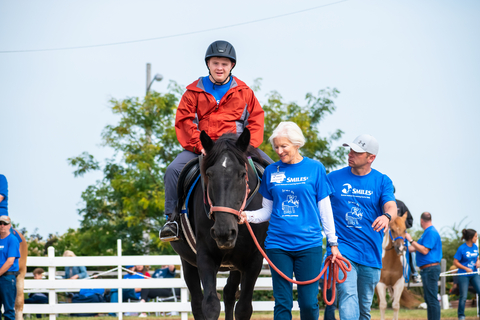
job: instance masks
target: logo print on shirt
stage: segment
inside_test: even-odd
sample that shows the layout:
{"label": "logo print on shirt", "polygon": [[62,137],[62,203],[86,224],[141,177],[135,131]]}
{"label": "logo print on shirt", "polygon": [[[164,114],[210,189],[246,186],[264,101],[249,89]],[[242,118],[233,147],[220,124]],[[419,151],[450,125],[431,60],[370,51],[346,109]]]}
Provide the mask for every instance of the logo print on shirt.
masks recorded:
{"label": "logo print on shirt", "polygon": [[361,226],[359,224],[358,220],[362,220],[363,216],[363,213],[359,207],[352,207],[350,212],[347,212],[345,218],[347,223],[347,227],[350,227],[361,228]]}
{"label": "logo print on shirt", "polygon": [[350,192],[352,188],[352,186],[350,184],[346,183],[342,186],[347,187],[342,189],[342,193],[345,193],[346,194]]}
{"label": "logo print on shirt", "polygon": [[295,213],[295,208],[298,208],[299,206],[299,201],[298,201],[296,196],[292,195],[287,195],[287,200],[283,201],[282,204],[282,209],[286,215],[287,214]]}

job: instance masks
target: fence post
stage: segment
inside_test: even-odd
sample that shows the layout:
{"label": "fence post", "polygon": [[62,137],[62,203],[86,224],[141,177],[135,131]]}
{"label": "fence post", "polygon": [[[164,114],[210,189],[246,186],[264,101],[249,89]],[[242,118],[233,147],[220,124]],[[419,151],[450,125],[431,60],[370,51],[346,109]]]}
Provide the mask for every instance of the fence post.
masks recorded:
{"label": "fence post", "polygon": [[[448,295],[446,295],[446,277],[440,277],[441,285],[441,289],[440,293],[441,297],[441,303],[442,309],[449,309],[449,306]],[[442,259],[441,262],[441,272],[442,274],[446,272],[446,259]]]}
{"label": "fence post", "polygon": [[[117,256],[119,257],[119,261],[120,261],[120,257],[122,256],[122,246],[121,239],[117,239]],[[120,304],[120,308],[123,301],[123,290],[122,288],[118,288],[118,303]],[[118,279],[121,280],[122,278],[122,266],[120,262],[119,263],[118,268]],[[123,319],[123,312],[119,311],[118,315],[118,319],[121,320]]]}
{"label": "fence post", "polygon": [[[53,246],[49,246],[51,247],[48,247],[48,256],[50,259],[48,269],[48,279],[52,281],[53,280],[55,280],[56,274],[56,268],[54,262],[55,253],[55,249]],[[49,306],[51,307],[51,311],[55,309],[56,299],[57,298],[56,294],[55,289],[50,289],[48,290],[49,302]],[[56,320],[56,314],[54,313],[50,313],[49,315],[49,319],[52,320]]]}

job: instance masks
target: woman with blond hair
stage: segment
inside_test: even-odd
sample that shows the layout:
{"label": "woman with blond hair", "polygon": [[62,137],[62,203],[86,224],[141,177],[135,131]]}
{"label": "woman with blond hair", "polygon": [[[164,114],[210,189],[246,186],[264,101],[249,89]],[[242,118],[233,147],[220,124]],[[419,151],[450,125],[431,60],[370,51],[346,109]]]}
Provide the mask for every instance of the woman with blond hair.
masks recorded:
{"label": "woman with blond hair", "polygon": [[[292,122],[281,122],[273,132],[269,140],[280,159],[266,168],[264,173],[259,191],[263,197],[263,208],[255,211],[243,211],[241,223],[245,220],[252,223],[269,222],[265,247],[269,259],[286,275],[291,279],[294,273],[296,280],[301,281],[311,280],[318,276],[322,263],[322,224],[334,258],[341,256],[338,250],[332,210],[329,197],[333,189],[327,177],[324,165],[316,160],[310,159],[301,155],[300,149],[305,143],[305,138],[299,126]],[[273,293],[275,298],[274,315],[275,320],[288,320],[292,319],[291,310],[293,306],[292,284],[280,276],[276,271],[272,270]],[[307,285],[301,285],[297,286],[301,320],[318,320],[319,316],[318,296],[319,287],[317,281]]]}
{"label": "woman with blond hair", "polygon": [[[67,279],[80,279],[87,278],[88,274],[85,266],[78,266],[68,267],[69,266],[65,267],[65,274],[64,278]],[[66,250],[63,255],[63,257],[76,257],[76,255],[72,252],[74,251]]]}

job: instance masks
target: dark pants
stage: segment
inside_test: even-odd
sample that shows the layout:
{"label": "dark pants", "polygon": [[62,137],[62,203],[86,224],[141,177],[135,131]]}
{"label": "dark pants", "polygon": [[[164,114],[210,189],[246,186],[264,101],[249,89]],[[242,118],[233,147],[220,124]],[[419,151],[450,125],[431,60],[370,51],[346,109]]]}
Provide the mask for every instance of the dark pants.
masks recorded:
{"label": "dark pants", "polygon": [[[37,294],[33,295],[29,298],[24,300],[24,303],[27,304],[48,304],[48,298],[46,295],[42,294]],[[42,316],[42,314],[36,314],[36,318],[41,318]]]}
{"label": "dark pants", "polygon": [[440,265],[436,265],[434,266],[428,267],[420,271],[420,274],[422,281],[424,293],[424,298],[427,305],[427,316],[428,320],[440,320],[441,313],[440,310],[440,305],[437,297],[438,293],[438,282],[441,269]]}
{"label": "dark pants", "polygon": [[459,293],[460,297],[459,296],[458,313],[458,319],[465,319],[465,313],[464,313],[466,301],[467,300],[468,288],[470,284],[473,286],[477,294],[480,294],[480,275],[469,275],[457,276],[458,280]]}
{"label": "dark pants", "polygon": [[[335,296],[335,300],[333,304],[331,305],[327,305],[325,309],[324,318],[324,320],[335,320],[335,313],[337,300]],[[327,300],[330,301],[332,297],[332,289],[327,289]]]}
{"label": "dark pants", "polygon": [[1,309],[2,304],[4,309],[3,317],[8,320],[15,320],[15,312],[14,308],[17,290],[16,289],[16,275],[4,275],[0,277],[0,319],[2,318]]}
{"label": "dark pants", "polygon": [[[173,295],[172,289],[166,288],[143,288],[141,292],[141,299],[142,299],[146,301],[149,299],[154,299],[157,297],[163,298],[170,297]],[[175,291],[175,295],[178,296],[180,295],[180,289],[176,287]]]}
{"label": "dark pants", "polygon": [[[279,249],[267,249],[266,252],[269,258],[277,268],[291,279],[294,273],[297,281],[305,281],[313,279],[319,275],[322,262],[322,247],[320,246],[304,250],[296,251],[287,251]],[[293,306],[293,284],[282,278],[276,271],[272,270],[273,291],[275,300],[274,315],[274,320],[292,320],[291,310]],[[318,295],[319,290],[318,281],[309,284],[297,286],[298,296],[298,302],[300,309],[300,318],[303,320],[318,320],[319,316]]]}
{"label": "dark pants", "polygon": [[[177,156],[171,164],[167,168],[164,176],[165,194],[165,213],[167,216],[171,214],[175,208],[177,204],[178,199],[177,190],[177,185],[178,179],[182,170],[186,164],[193,159],[199,156],[199,155],[189,151],[185,150],[180,153]],[[261,157],[273,164],[273,161],[263,151],[257,148],[256,150],[259,152]]]}
{"label": "dark pants", "polygon": [[[72,299],[72,303],[100,303],[105,302],[103,295],[99,294],[100,293],[95,293],[95,294],[87,296],[78,294],[74,295]],[[83,317],[91,317],[96,316],[99,314],[97,313],[79,313],[75,314],[71,314],[70,316]]]}

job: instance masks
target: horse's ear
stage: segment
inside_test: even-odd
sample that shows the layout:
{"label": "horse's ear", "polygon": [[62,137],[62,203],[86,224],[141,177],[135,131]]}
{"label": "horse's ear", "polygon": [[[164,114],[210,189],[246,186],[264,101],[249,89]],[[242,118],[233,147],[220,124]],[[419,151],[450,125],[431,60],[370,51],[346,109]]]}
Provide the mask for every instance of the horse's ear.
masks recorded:
{"label": "horse's ear", "polygon": [[242,152],[246,152],[248,148],[250,141],[251,136],[250,132],[248,128],[245,128],[241,135],[239,137],[236,143],[236,145]]}
{"label": "horse's ear", "polygon": [[206,132],[202,130],[200,135],[200,139],[203,147],[207,153],[210,152],[214,145],[214,141],[210,138]]}
{"label": "horse's ear", "polygon": [[402,217],[401,217],[404,222],[406,221],[408,215],[408,211],[406,211],[403,215]]}

